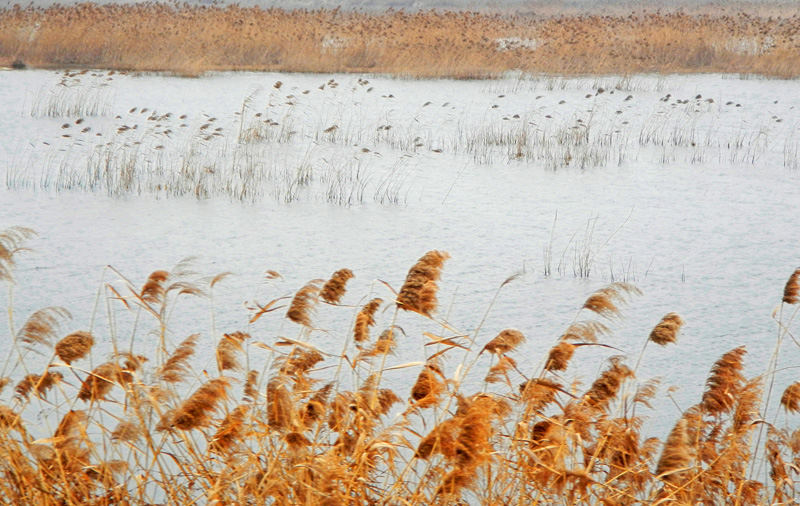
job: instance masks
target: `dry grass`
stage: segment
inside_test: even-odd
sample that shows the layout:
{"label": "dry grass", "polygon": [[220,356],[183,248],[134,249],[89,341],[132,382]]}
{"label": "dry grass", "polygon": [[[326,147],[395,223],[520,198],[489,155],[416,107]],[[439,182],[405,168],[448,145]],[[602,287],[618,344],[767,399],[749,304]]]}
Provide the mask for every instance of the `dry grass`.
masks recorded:
{"label": "dry grass", "polygon": [[[57,307],[33,315],[41,328],[17,333],[11,353],[39,371],[17,366],[0,385],[17,385],[0,400],[0,503],[53,506],[174,504],[385,505],[503,504],[628,505],[684,504],[755,505],[789,501],[796,496],[800,431],[770,423],[765,445],[753,444],[755,431],[765,423],[761,379],[744,375],[745,350],[741,346],[726,353],[712,366],[702,398],[682,413],[664,442],[642,435],[642,414],[657,393],[657,382],[640,379],[622,356],[611,356],[589,387],[564,386],[563,374],[583,368],[573,351],[577,345],[602,345],[634,286],[615,284],[595,292],[574,321],[549,351],[538,345],[539,367],[528,357],[512,358],[525,339],[522,332],[509,327],[490,338],[458,332],[456,323],[430,319],[434,309],[394,303],[381,313],[378,297],[362,305],[344,304],[346,294],[337,289],[336,304],[321,304],[316,310],[349,314],[341,355],[311,344],[318,333],[337,335],[338,329],[316,330],[314,308],[323,283],[319,279],[299,288],[288,314],[252,307],[261,315],[242,330],[209,337],[197,333],[171,345],[169,311],[151,310],[181,295],[203,295],[202,283],[184,266],[149,277],[143,291],[124,278],[130,296],[119,298],[120,290],[109,291],[108,304],[129,312],[151,319],[165,348],[151,353],[151,361],[124,346],[109,330],[114,356],[89,371],[90,360],[97,357],[99,330],[74,332],[57,341],[54,357],[37,361],[24,354],[29,349],[48,352],[65,312]],[[417,338],[400,330],[398,323],[433,325],[446,335],[424,334],[437,347],[421,346],[422,360],[391,366],[389,356],[397,340]],[[439,279],[447,253],[432,250],[411,268],[406,282],[419,278],[430,284]],[[785,392],[780,403],[789,413],[799,410],[797,382]],[[415,383],[389,389],[383,379],[402,368]],[[217,367],[203,369],[194,352],[215,347]],[[469,378],[478,357],[491,364],[485,380]],[[296,337],[276,337],[273,326],[298,330]],[[374,341],[368,333],[372,326],[386,329]],[[473,346],[468,350],[458,340],[468,337]],[[670,313],[659,323],[680,321]],[[333,278],[351,278],[349,270]],[[779,326],[788,333],[790,319]]]}
{"label": "dry grass", "polygon": [[370,72],[419,77],[476,78],[494,77],[512,70],[535,73],[580,74],[624,74],[644,72],[719,72],[794,77],[800,74],[800,18],[794,8],[771,10],[743,3],[740,13],[719,7],[675,12],[579,13],[540,15],[520,15],[438,11],[369,13],[332,10],[293,11],[232,6],[177,6],[147,3],[136,5],[91,5],[14,8],[0,10],[0,61],[9,66],[15,62],[46,68],[82,67],[143,71],[167,71],[192,77],[210,70],[260,70],[327,73]]}

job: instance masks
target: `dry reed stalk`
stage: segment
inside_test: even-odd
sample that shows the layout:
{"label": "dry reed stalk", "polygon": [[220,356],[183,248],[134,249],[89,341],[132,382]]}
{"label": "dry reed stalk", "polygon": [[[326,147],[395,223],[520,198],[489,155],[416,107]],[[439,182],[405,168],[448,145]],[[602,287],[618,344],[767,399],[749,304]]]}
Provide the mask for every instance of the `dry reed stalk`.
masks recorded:
{"label": "dry reed stalk", "polygon": [[397,304],[400,309],[417,312],[428,317],[436,309],[437,301],[436,294],[438,287],[436,283],[439,279],[444,262],[450,257],[448,253],[433,250],[428,252],[413,265],[409,271],[405,281],[397,297]]}
{"label": "dry reed stalk", "polygon": [[325,283],[319,293],[321,300],[337,305],[346,292],[346,283],[355,276],[350,269],[345,268],[334,272],[330,279]]}
{"label": "dry reed stalk", "polygon": [[71,318],[71,314],[64,307],[45,307],[33,313],[26,321],[18,332],[17,337],[20,341],[29,345],[35,345],[52,346],[52,341],[57,336],[57,332],[61,319]]}
{"label": "dry reed stalk", "polygon": [[218,343],[216,350],[217,363],[220,374],[227,370],[231,370],[236,371],[242,369],[237,354],[244,352],[242,344],[245,340],[250,338],[249,334],[238,331],[228,334],[224,334]]}
{"label": "dry reed stalk", "polygon": [[172,353],[158,370],[157,373],[158,378],[167,383],[175,383],[185,380],[189,375],[189,361],[194,354],[196,345],[200,334],[192,334],[183,341]]}
{"label": "dry reed stalk", "polygon": [[513,329],[505,329],[499,333],[496,337],[489,341],[484,347],[482,351],[487,351],[492,354],[501,355],[512,351],[522,344],[525,340],[524,335],[519,330]]}
{"label": "dry reed stalk", "polygon": [[798,304],[800,301],[800,268],[797,268],[791,275],[785,286],[782,301],[787,304]]}
{"label": "dry reed stalk", "polygon": [[671,312],[664,316],[656,326],[654,327],[649,336],[649,340],[661,346],[664,346],[676,342],[679,330],[684,323],[683,319],[676,313]]}
{"label": "dry reed stalk", "polygon": [[745,381],[743,374],[743,360],[746,350],[744,346],[740,346],[722,355],[712,367],[702,399],[702,406],[706,413],[717,416],[729,411],[735,406]]}
{"label": "dry reed stalk", "polygon": [[94,338],[91,333],[84,331],[78,331],[70,334],[61,339],[55,346],[55,353],[62,361],[69,365],[74,361],[79,360],[87,356],[94,343]]}
{"label": "dry reed stalk", "polygon": [[383,300],[379,298],[374,298],[363,307],[357,314],[353,332],[354,340],[357,343],[362,343],[369,340],[369,330],[375,323],[374,315],[379,307],[383,302]]}
{"label": "dry reed stalk", "polygon": [[316,279],[309,282],[295,294],[286,315],[290,320],[306,327],[311,327],[311,314],[316,304],[321,284],[324,280]]}
{"label": "dry reed stalk", "polygon": [[157,426],[157,430],[169,430],[173,429],[184,430],[191,430],[210,426],[212,416],[219,411],[221,403],[227,400],[228,396],[229,380],[225,378],[217,378],[208,381],[201,386],[187,399],[178,407],[165,413]]}

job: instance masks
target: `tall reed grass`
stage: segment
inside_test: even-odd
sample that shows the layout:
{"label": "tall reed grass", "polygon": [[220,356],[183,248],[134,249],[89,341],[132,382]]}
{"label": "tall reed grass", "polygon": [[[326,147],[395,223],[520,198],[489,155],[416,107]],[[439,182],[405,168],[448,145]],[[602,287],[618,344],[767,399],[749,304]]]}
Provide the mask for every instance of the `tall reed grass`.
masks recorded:
{"label": "tall reed grass", "polygon": [[[620,313],[640,293],[634,285],[614,282],[587,297],[563,333],[530,357],[518,356],[526,335],[516,328],[463,332],[437,305],[438,284],[449,254],[431,250],[410,267],[402,286],[380,283],[382,293],[361,298],[348,293],[348,282],[358,274],[342,268],[326,279],[314,279],[290,296],[246,304],[250,312],[238,329],[204,331],[178,336],[171,329],[181,310],[210,298],[229,273],[203,278],[185,262],[135,283],[111,268],[97,300],[108,311],[109,328],[71,329],[69,311],[58,307],[39,309],[17,329],[9,306],[9,357],[2,370],[0,414],[0,497],[3,503],[22,505],[216,504],[393,505],[465,504],[744,505],[789,503],[796,499],[800,433],[791,423],[781,426],[766,416],[777,411],[764,394],[774,369],[752,378],[745,375],[746,350],[741,346],[722,354],[707,374],[686,381],[705,381],[704,394],[677,419],[665,442],[642,433],[643,418],[660,389],[625,357],[610,351],[604,367],[588,387],[569,380],[567,372],[580,370],[583,346],[604,346]],[[798,312],[799,268],[775,296],[778,343],[793,339],[792,324]],[[9,286],[15,263],[34,234],[26,228],[13,228],[0,232],[0,280]],[[642,340],[642,354],[661,351],[645,345],[677,346],[683,318],[668,312]],[[155,346],[141,345],[135,333],[125,340],[113,324],[120,314],[134,315],[137,329],[151,328]],[[797,382],[784,390],[779,403],[788,414],[800,411]],[[345,313],[349,322],[344,328],[317,329],[323,313]],[[393,357],[399,341],[419,341],[417,357]],[[335,336],[338,349],[324,349],[317,344],[322,333]],[[402,373],[416,380],[392,388],[391,376]],[[270,270],[265,278],[269,283],[281,275]]]}
{"label": "tall reed grass", "polygon": [[336,9],[302,10],[262,9],[257,7],[148,4],[85,4],[44,8],[16,6],[0,10],[0,61],[52,68],[77,67],[172,72],[193,77],[209,70],[265,70],[299,72],[373,72],[415,77],[490,78],[514,70],[532,73],[571,74],[622,74],[648,72],[715,72],[757,74],[788,78],[800,74],[800,20],[795,9],[785,8],[778,12],[753,4],[734,14],[723,8],[699,9],[691,13],[680,11],[504,15],[474,12],[442,12],[438,11],[366,13]]}

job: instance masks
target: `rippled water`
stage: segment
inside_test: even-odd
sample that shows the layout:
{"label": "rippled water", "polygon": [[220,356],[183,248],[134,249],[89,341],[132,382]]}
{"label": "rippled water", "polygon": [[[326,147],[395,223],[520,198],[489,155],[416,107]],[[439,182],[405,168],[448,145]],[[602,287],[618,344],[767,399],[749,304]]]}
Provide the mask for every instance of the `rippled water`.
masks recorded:
{"label": "rippled water", "polygon": [[[515,356],[530,372],[577,314],[588,294],[612,281],[631,281],[644,292],[623,307],[623,318],[609,323],[615,333],[604,342],[622,351],[591,347],[579,349],[564,379],[591,382],[607,356],[624,353],[634,362],[650,330],[666,312],[677,311],[686,321],[677,345],[648,348],[639,371],[642,378],[662,376],[664,385],[681,387],[673,396],[682,409],[698,402],[709,367],[724,351],[746,344],[749,373],[764,372],[778,332],[772,317],[789,274],[800,264],[799,82],[713,76],[471,81],[412,81],[352,76],[222,74],[200,79],[98,74],[69,77],[45,71],[0,72],[0,171],[6,183],[0,190],[0,229],[19,224],[39,231],[31,253],[20,254],[13,304],[17,326],[34,310],[51,304],[67,307],[75,318],[63,330],[89,327],[102,282],[123,286],[109,264],[138,286],[155,269],[168,269],[190,255],[199,274],[235,273],[213,291],[217,331],[248,329],[245,301],[266,302],[345,266],[356,272],[344,303],[359,304],[368,296],[392,297],[379,279],[398,289],[410,267],[426,250],[437,249],[451,253],[440,284],[440,315],[465,334],[477,329],[500,283],[517,271],[525,274],[502,289],[477,338],[478,347],[505,327],[519,327],[529,341]],[[321,348],[338,354],[355,309],[323,307],[317,312],[317,330],[308,339]],[[185,298],[178,304],[170,331],[176,341],[195,331],[212,333],[208,300]],[[404,313],[397,321],[406,331],[395,363],[422,360],[423,331],[441,333],[441,327]],[[109,352],[108,336],[113,330],[127,342],[135,326],[118,302],[110,301],[119,321],[109,324],[105,302],[99,303],[95,328],[105,338],[98,353]],[[61,88],[70,91],[57,97],[95,103],[100,115],[37,116]],[[255,339],[270,343],[280,335],[299,336],[296,326],[272,315],[249,328]],[[127,182],[88,176],[103,163],[112,168],[133,171]],[[135,328],[136,346],[145,352],[154,341],[146,316]],[[679,410],[665,397],[655,406],[662,424],[671,425]],[[399,387],[417,372],[408,368],[386,377]],[[776,376],[782,386],[799,378],[798,370],[788,367]],[[781,364],[792,365],[800,350],[786,344]],[[268,138],[246,143],[243,133],[257,127]],[[281,272],[283,281],[263,282],[266,269]],[[581,276],[581,256],[588,255],[589,276]],[[550,276],[544,251],[551,246]],[[387,325],[393,312],[384,312],[381,323]],[[311,177],[298,187],[304,169]],[[7,334],[0,351],[9,353]],[[457,361],[444,364],[451,375]]]}

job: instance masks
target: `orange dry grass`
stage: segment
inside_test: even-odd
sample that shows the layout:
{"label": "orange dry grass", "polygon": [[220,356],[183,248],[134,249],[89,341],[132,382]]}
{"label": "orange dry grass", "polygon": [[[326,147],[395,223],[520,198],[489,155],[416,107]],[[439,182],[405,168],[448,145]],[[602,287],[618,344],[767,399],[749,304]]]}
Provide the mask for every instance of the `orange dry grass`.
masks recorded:
{"label": "orange dry grass", "polygon": [[511,71],[564,74],[662,72],[729,72],[788,77],[800,75],[800,18],[790,10],[775,16],[755,7],[737,14],[711,8],[710,13],[636,13],[624,14],[504,15],[472,12],[394,11],[379,14],[333,10],[294,11],[241,7],[175,6],[151,3],[135,5],[92,5],[14,8],[0,10],[0,62],[21,61],[38,67],[84,67],[144,71],[168,71],[193,76],[209,70],[259,70],[313,72],[372,72],[419,77],[485,78]]}
{"label": "orange dry grass", "polygon": [[[800,431],[769,424],[765,445],[753,445],[754,434],[763,424],[761,379],[744,376],[744,347],[734,348],[713,364],[703,396],[680,416],[664,442],[642,435],[642,414],[656,393],[657,381],[641,381],[621,356],[609,357],[603,370],[588,387],[564,386],[563,375],[581,365],[573,355],[575,338],[600,341],[612,330],[594,318],[572,323],[550,350],[540,345],[520,353],[523,333],[508,327],[491,339],[473,334],[471,350],[455,342],[462,336],[454,322],[434,322],[457,335],[437,338],[440,349],[431,355],[423,344],[424,360],[385,368],[385,359],[397,340],[416,338],[396,324],[401,320],[407,329],[434,324],[423,311],[402,313],[400,305],[383,320],[377,297],[363,307],[323,304],[318,311],[349,311],[359,337],[347,341],[340,356],[312,345],[317,334],[336,335],[336,329],[316,330],[306,303],[308,284],[297,291],[304,308],[297,338],[278,337],[276,331],[298,315],[266,312],[247,331],[208,337],[198,333],[176,343],[154,351],[154,361],[124,350],[112,331],[113,358],[89,370],[98,346],[86,331],[70,334],[58,342],[59,352],[43,366],[32,361],[0,381],[17,387],[0,398],[0,504],[48,506],[178,504],[300,504],[310,506],[360,505],[531,504],[608,505],[704,504],[749,506],[788,502],[797,492],[795,463],[800,459]],[[12,351],[29,360],[20,349],[49,350],[56,329],[53,308],[28,320],[44,322],[37,333],[19,333]],[[412,267],[410,277],[439,280],[446,254],[433,251]],[[133,314],[155,302],[163,303],[173,290],[166,286],[151,302],[142,296],[123,301],[114,292],[107,302]],[[597,291],[592,297],[612,299],[615,313],[636,287],[616,284]],[[381,381],[401,368],[417,380],[389,390]],[[785,391],[780,403],[789,413],[799,410],[797,382]],[[470,377],[470,366],[482,358],[491,363],[485,380]],[[143,312],[162,333],[172,325],[163,312]],[[387,329],[372,344],[368,330],[372,325]],[[217,371],[207,366],[216,343]],[[193,360],[196,349],[205,352],[198,365]],[[126,281],[132,295],[143,293]],[[590,317],[609,319],[602,311]],[[314,298],[321,282],[313,282]],[[760,474],[759,462],[770,467]],[[263,354],[250,353],[255,344]]]}

